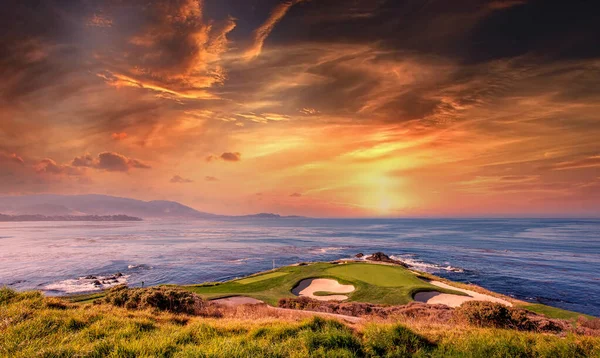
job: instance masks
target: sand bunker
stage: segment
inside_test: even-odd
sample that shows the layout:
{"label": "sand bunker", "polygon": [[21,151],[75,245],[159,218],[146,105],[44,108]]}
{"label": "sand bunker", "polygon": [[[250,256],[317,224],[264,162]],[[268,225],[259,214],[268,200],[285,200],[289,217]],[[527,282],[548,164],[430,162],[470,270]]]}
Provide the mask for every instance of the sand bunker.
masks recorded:
{"label": "sand bunker", "polygon": [[431,281],[430,283],[436,286],[447,289],[463,292],[470,296],[463,296],[432,291],[422,292],[417,293],[414,297],[415,301],[431,304],[442,304],[451,307],[458,307],[463,303],[469,301],[487,301],[500,303],[508,306],[512,306],[512,303],[502,299],[488,295],[469,290],[454,287],[439,281]]}
{"label": "sand bunker", "polygon": [[337,295],[317,296],[313,294],[316,292],[343,293],[349,293],[354,291],[355,289],[353,285],[343,285],[332,279],[304,279],[292,291],[292,293],[298,296],[303,296],[322,301],[341,301],[349,298],[345,295]]}
{"label": "sand bunker", "polygon": [[254,298],[242,296],[232,296],[234,297],[230,297],[212,300],[211,302],[218,304],[219,304],[232,307],[247,304],[260,304],[264,303],[264,302]]}

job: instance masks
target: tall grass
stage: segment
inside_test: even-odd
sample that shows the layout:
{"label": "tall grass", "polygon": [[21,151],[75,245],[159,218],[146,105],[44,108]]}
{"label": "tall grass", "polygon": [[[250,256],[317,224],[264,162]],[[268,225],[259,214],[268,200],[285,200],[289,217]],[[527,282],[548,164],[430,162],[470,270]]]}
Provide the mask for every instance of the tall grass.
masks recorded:
{"label": "tall grass", "polygon": [[224,314],[224,318],[206,318],[147,309],[129,309],[106,304],[73,304],[57,299],[46,298],[36,292],[17,293],[7,289],[0,289],[0,356],[5,357],[414,357],[573,357],[600,356],[600,338],[574,335],[558,336],[499,329],[491,329],[463,326],[453,329],[412,322],[394,323],[372,323],[350,326],[340,322],[316,317],[307,319],[305,315],[296,316],[288,312],[275,318],[276,310],[255,308],[239,308]]}

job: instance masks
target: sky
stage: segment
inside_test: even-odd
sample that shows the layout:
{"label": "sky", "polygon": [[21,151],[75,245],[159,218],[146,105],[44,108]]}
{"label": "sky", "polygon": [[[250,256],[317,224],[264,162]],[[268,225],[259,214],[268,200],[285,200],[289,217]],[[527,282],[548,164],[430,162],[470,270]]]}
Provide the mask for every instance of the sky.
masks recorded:
{"label": "sky", "polygon": [[475,216],[600,217],[600,11],[594,1],[503,0],[484,1],[410,0],[87,0],[5,0],[0,5],[0,196],[45,193],[76,194],[98,193],[147,200],[174,200],[208,213],[245,214],[261,212],[322,217],[470,217]]}

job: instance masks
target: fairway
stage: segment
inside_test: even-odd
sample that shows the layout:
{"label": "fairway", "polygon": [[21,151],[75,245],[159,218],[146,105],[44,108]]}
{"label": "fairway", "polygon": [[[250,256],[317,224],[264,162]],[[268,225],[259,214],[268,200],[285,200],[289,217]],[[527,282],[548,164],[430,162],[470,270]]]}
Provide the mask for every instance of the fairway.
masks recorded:
{"label": "fairway", "polygon": [[236,282],[242,284],[248,284],[265,280],[281,276],[287,275],[289,273],[285,272],[280,271],[276,272],[273,272],[261,275],[252,276],[245,278],[237,280]]}
{"label": "fairway", "polygon": [[[312,278],[328,278],[337,280],[341,285],[354,285],[355,291],[346,294],[349,298],[345,301],[396,305],[405,304],[413,300],[414,293],[425,291],[434,291],[464,295],[463,293],[457,291],[442,289],[420,279],[414,274],[403,267],[359,262],[349,263],[317,263],[301,266],[291,266],[283,267],[273,271],[244,278],[216,284],[187,286],[183,287],[207,299],[212,299],[235,296],[246,296],[261,300],[271,305],[276,305],[279,299],[284,298],[297,297],[291,292],[302,280]],[[327,292],[319,292],[318,296],[326,296]]]}

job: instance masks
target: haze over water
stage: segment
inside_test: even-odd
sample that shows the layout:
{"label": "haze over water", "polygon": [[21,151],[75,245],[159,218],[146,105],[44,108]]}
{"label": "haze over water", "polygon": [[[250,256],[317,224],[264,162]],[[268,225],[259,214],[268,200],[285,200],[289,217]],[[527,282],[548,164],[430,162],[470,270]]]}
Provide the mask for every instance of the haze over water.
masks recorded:
{"label": "haze over water", "polygon": [[416,269],[430,272],[457,281],[475,283],[491,290],[529,301],[542,303],[599,316],[600,306],[600,220],[505,219],[450,220],[446,219],[263,219],[259,220],[113,222],[58,222],[0,223],[0,284],[19,289],[41,289],[52,295],[87,291],[95,289],[90,280],[79,279],[88,275],[102,277],[121,272],[125,276],[119,280],[132,286],[168,283],[187,284],[225,280],[273,268],[273,264],[280,266],[305,261],[329,260],[352,257],[359,252],[368,253],[383,251],[405,261]]}

